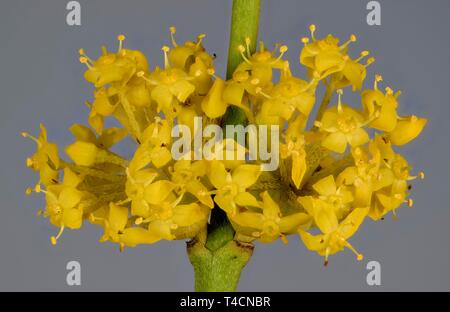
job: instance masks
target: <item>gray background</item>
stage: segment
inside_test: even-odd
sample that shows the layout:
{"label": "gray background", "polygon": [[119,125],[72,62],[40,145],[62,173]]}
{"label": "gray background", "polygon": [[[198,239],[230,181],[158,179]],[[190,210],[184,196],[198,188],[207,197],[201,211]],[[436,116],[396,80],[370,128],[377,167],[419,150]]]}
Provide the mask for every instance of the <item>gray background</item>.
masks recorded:
{"label": "gray background", "polygon": [[[109,290],[188,291],[193,289],[193,273],[186,255],[184,241],[164,242],[151,246],[129,249],[120,255],[115,245],[97,243],[101,230],[88,224],[80,231],[66,231],[58,246],[52,248],[48,237],[56,232],[46,220],[36,217],[35,213],[44,203],[41,197],[24,197],[23,189],[35,182],[37,177],[24,166],[24,158],[34,151],[34,144],[21,138],[19,133],[24,130],[36,133],[41,120],[48,127],[50,139],[65,145],[72,139],[66,128],[73,122],[85,122],[88,111],[82,102],[91,98],[92,87],[82,79],[84,68],[78,61],[77,51],[81,46],[93,57],[99,56],[101,43],[116,49],[116,34],[127,33],[126,47],[144,50],[152,66],[162,63],[161,45],[168,42],[168,27],[173,24],[178,27],[177,39],[182,41],[203,32],[207,33],[206,48],[218,54],[217,73],[224,73],[228,40],[230,1],[208,0],[187,1],[105,0],[82,1],[82,27],[70,27],[65,24],[66,1],[7,1],[3,0],[0,11],[0,67],[1,71],[0,98],[1,177],[0,184],[0,290]],[[369,27],[365,21],[367,1],[355,0],[335,1],[301,0],[265,1],[262,6],[260,35],[269,46],[280,40],[290,46],[288,57],[293,65],[297,63],[300,37],[305,36],[309,23],[317,23],[319,37],[331,32],[345,39],[353,32],[360,38],[352,50],[355,54],[364,49],[369,49],[378,60],[370,69],[367,82],[372,84],[373,74],[380,72],[391,87],[403,90],[400,112],[418,114],[429,118],[429,123],[421,138],[403,149],[415,168],[426,172],[427,179],[414,185],[414,209],[401,208],[396,221],[388,216],[384,222],[366,222],[351,241],[367,257],[360,264],[348,250],[332,257],[328,268],[323,267],[321,257],[306,250],[297,238],[291,238],[288,247],[281,244],[257,245],[252,260],[243,273],[239,291],[378,290],[450,290],[450,257],[448,224],[450,217],[448,184],[450,151],[449,140],[450,42],[448,37],[450,5],[449,0],[419,1],[382,1],[382,26]],[[82,268],[82,287],[70,287],[65,284],[66,263],[71,260],[80,260]],[[370,260],[380,261],[382,269],[382,287],[367,287],[365,263]],[[344,98],[358,100],[348,92]],[[299,74],[299,67],[294,65],[295,72]],[[126,153],[127,144],[120,148]]]}

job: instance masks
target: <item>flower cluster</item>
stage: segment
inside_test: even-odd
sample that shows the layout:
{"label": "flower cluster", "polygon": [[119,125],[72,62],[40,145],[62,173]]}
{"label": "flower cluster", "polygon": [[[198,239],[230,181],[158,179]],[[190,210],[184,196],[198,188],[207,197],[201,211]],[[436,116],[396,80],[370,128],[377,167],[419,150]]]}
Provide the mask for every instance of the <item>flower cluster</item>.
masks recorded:
{"label": "flower cluster", "polygon": [[[236,239],[247,242],[256,240],[265,243],[280,239],[287,244],[287,235],[298,234],[307,248],[324,256],[327,264],[328,257],[346,247],[363,259],[348,241],[366,219],[379,220],[404,204],[412,206],[410,180],[425,177],[421,171],[415,177],[406,159],[396,151],[397,147],[409,143],[421,133],[428,120],[415,116],[399,116],[397,110],[399,93],[386,86],[384,92],[380,89],[381,75],[375,75],[373,88],[363,89],[368,66],[375,61],[366,50],[354,59],[349,52],[351,43],[357,40],[354,34],[343,45],[332,34],[320,39],[315,37],[315,25],[310,25],[311,37],[300,39],[303,44],[299,59],[306,70],[306,79],[295,77],[283,55],[289,50],[286,45],[278,45],[270,52],[261,42],[258,51],[251,53],[249,38],[238,48],[243,60],[228,81],[215,75],[214,58],[203,46],[204,35],[199,35],[196,40],[178,44],[175,39],[176,27],[170,27],[172,47],[163,46],[164,66],[150,70],[143,52],[123,48],[124,35],[118,35],[119,47],[115,53],[103,48],[102,54],[94,61],[80,48],[80,62],[86,65],[85,79],[95,87],[87,125],[75,124],[69,128],[75,141],[64,149],[70,161],[60,159],[57,145],[48,141],[45,127],[41,124],[41,134],[36,138],[27,133],[22,133],[36,142],[38,151],[26,160],[27,166],[39,173],[39,182],[25,192],[45,193],[46,207],[41,213],[61,231],[50,239],[55,245],[65,228],[79,229],[85,220],[102,227],[104,231],[101,241],[111,241],[123,248],[165,240],[193,238],[206,228],[212,209],[223,209],[236,232]],[[219,124],[230,106],[239,107],[246,115],[249,123],[260,125],[276,125],[280,127],[279,168],[274,171],[261,171],[261,161],[225,160],[221,156],[203,160],[174,159],[171,154],[173,126],[185,124],[195,133],[194,117],[201,117],[204,125]],[[127,159],[114,152],[114,145],[127,137],[137,143],[132,159]],[[351,106],[343,102],[343,89],[347,87],[361,96],[361,103]],[[225,153],[230,139],[217,143],[215,154]],[[121,126],[105,128],[105,118],[114,118]],[[316,103],[322,87],[324,92],[320,105]],[[246,148],[232,142],[235,149]],[[315,118],[311,117],[313,111],[317,111]]]}

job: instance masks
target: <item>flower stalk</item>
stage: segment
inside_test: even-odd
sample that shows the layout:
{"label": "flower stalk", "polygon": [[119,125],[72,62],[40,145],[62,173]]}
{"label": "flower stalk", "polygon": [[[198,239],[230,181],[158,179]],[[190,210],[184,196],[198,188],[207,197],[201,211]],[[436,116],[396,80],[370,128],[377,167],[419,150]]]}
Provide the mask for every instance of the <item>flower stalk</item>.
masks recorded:
{"label": "flower stalk", "polygon": [[[234,239],[234,231],[224,212],[218,209],[213,209],[211,217],[211,221],[207,229],[187,244],[187,248],[189,259],[194,268],[195,278],[195,291],[235,291],[240,277],[241,272],[251,257],[253,250],[253,244],[240,242]],[[229,49],[227,69],[227,79],[231,78],[235,69],[242,61],[242,57],[239,51],[238,47],[244,43],[246,39],[250,39],[249,49],[251,53],[255,52],[257,39],[260,8],[260,0],[233,0]],[[222,126],[246,124],[246,116],[242,109],[231,105],[222,119]]]}

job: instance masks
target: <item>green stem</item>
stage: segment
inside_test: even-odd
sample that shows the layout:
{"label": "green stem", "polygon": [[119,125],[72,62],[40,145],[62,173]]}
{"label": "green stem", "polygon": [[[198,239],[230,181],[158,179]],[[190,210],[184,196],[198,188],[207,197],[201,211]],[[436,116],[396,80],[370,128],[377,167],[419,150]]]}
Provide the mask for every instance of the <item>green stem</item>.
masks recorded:
{"label": "green stem", "polygon": [[[335,90],[335,89],[332,83],[328,83],[330,84],[327,84],[325,93],[320,105],[316,116],[315,121],[320,121],[330,102],[332,96]],[[317,128],[314,124],[313,129],[317,129]]]}
{"label": "green stem", "polygon": [[[260,10],[260,0],[233,0],[230,37],[227,71],[227,79],[231,79],[236,68],[243,60],[238,48],[240,44],[245,46],[245,39],[250,38],[250,53],[255,52],[258,33],[259,18]],[[222,120],[223,125],[231,125],[246,124],[246,114],[239,108],[234,106],[230,106]]]}
{"label": "green stem", "polygon": [[[187,248],[189,259],[194,269],[196,291],[235,291],[240,277],[241,272],[251,257],[254,245],[240,242],[234,239],[235,232],[223,211],[216,207],[212,212],[211,221],[206,230],[188,243]],[[250,38],[250,54],[255,51],[257,38],[260,8],[260,0],[233,0],[230,39],[227,72],[227,79],[231,78],[235,69],[243,61],[237,46],[245,44],[245,39]],[[246,123],[246,115],[239,107],[230,106],[222,120],[222,125],[237,125]]]}

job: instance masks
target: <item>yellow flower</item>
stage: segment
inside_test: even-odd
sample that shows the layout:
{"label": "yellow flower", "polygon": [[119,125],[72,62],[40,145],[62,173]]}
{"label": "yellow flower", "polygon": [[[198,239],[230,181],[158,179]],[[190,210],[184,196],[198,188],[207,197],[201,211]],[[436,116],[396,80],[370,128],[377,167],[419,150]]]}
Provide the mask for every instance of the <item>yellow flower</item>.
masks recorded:
{"label": "yellow flower", "polygon": [[396,127],[398,118],[397,111],[397,98],[400,93],[398,92],[394,95],[392,90],[390,88],[386,88],[386,94],[384,94],[378,90],[377,82],[382,81],[381,75],[376,75],[373,89],[364,90],[361,94],[363,108],[369,119],[373,119],[368,125],[372,128],[383,131],[388,132],[392,131]]}
{"label": "yellow flower", "polygon": [[120,244],[122,248],[125,246],[134,247],[139,244],[152,244],[160,240],[161,238],[148,230],[140,227],[132,227],[130,226],[128,217],[129,211],[127,207],[123,207],[110,202],[108,217],[104,222],[105,233],[100,240],[101,242],[109,240]]}
{"label": "yellow flower", "polygon": [[205,34],[201,34],[197,36],[197,42],[187,41],[182,45],[177,44],[174,35],[176,32],[176,28],[171,25],[170,30],[171,39],[173,47],[168,54],[168,59],[171,65],[184,70],[189,71],[191,67],[197,59],[204,63],[208,67],[212,67],[213,57],[206,52],[202,44],[203,39],[207,36]]}
{"label": "yellow flower", "polygon": [[381,189],[374,194],[376,199],[369,212],[369,216],[374,220],[378,220],[391,211],[392,211],[395,216],[395,210],[404,203],[411,207],[413,203],[412,199],[405,199],[409,194],[409,181],[416,179],[418,177],[422,179],[424,178],[424,173],[420,172],[418,176],[411,176],[410,173],[411,168],[406,159],[401,154],[395,154],[390,158],[384,158],[386,167],[392,171],[393,175],[393,179],[392,184]]}
{"label": "yellow flower", "polygon": [[257,200],[252,194],[246,191],[246,189],[253,185],[257,180],[260,174],[260,165],[250,165],[246,164],[240,165],[235,168],[230,172],[226,170],[224,164],[218,161],[211,161],[208,172],[208,176],[210,181],[217,190],[214,200],[227,214],[234,215],[237,213],[237,206],[253,206],[257,205]]}
{"label": "yellow flower", "polygon": [[207,207],[196,203],[175,205],[164,202],[157,211],[161,211],[156,218],[151,221],[148,226],[149,232],[156,234],[167,240],[176,239],[182,239],[195,236],[198,232],[206,226],[210,209]]}
{"label": "yellow flower", "polygon": [[280,155],[282,159],[291,158],[291,178],[296,188],[299,189],[307,168],[306,162],[305,141],[304,137],[302,133],[302,129],[304,129],[304,121],[302,117],[298,117],[293,121],[292,121],[288,127],[286,134],[286,143],[280,145]]}
{"label": "yellow flower", "polygon": [[46,203],[46,209],[43,216],[47,216],[52,224],[60,228],[58,235],[51,237],[51,242],[54,246],[58,239],[62,234],[65,228],[76,229],[80,228],[82,224],[84,210],[91,202],[92,197],[88,192],[83,192],[77,189],[78,185],[82,182],[83,178],[78,176],[78,175],[68,168],[64,168],[64,177],[61,184],[54,184],[47,186],[46,190],[43,190],[38,184],[34,190],[38,193],[42,192],[45,193]]}
{"label": "yellow flower", "polygon": [[58,170],[60,165],[60,161],[58,153],[58,148],[56,144],[48,142],[46,129],[44,125],[40,123],[40,129],[41,131],[38,138],[35,137],[26,132],[22,132],[22,136],[31,139],[35,142],[37,146],[37,152],[30,157],[26,159],[26,166],[40,173],[40,179],[38,183],[41,183],[47,186],[51,184],[57,183],[58,179]]}
{"label": "yellow flower", "polygon": [[238,213],[230,217],[238,231],[241,231],[240,227],[249,228],[251,229],[251,235],[264,243],[269,243],[281,237],[285,241],[285,235],[292,234],[297,227],[308,222],[310,218],[306,213],[294,213],[283,217],[278,204],[272,199],[267,191],[266,191],[260,195],[264,201],[260,205],[262,209],[262,213],[258,212],[248,211]]}
{"label": "yellow flower", "polygon": [[105,130],[101,135],[97,137],[92,130],[85,126],[80,124],[73,124],[69,129],[77,141],[92,143],[99,148],[108,149],[128,135],[127,129],[113,127]]}
{"label": "yellow flower", "polygon": [[127,180],[125,186],[125,191],[128,198],[131,202],[131,214],[134,216],[140,216],[147,217],[150,212],[150,207],[148,203],[145,199],[145,191],[147,187],[151,184],[158,175],[156,171],[152,169],[148,169],[130,170],[131,166],[126,170],[127,176]]}
{"label": "yellow flower", "polygon": [[397,145],[403,145],[408,143],[417,137],[422,131],[427,123],[427,119],[418,117],[413,115],[414,116],[400,118],[395,128],[388,134],[388,138],[392,144]]}
{"label": "yellow flower", "polygon": [[374,60],[373,58],[369,58],[368,63],[365,65],[360,64],[359,61],[362,57],[366,56],[368,53],[367,51],[363,51],[358,59],[354,60],[350,59],[347,59],[344,66],[341,71],[336,73],[332,74],[331,82],[335,88],[344,88],[351,85],[353,91],[361,90],[364,80],[366,76],[366,66],[372,63]]}
{"label": "yellow flower", "polygon": [[339,91],[339,98],[337,106],[328,109],[324,114],[320,122],[316,122],[316,124],[325,135],[325,136],[322,142],[322,146],[332,151],[339,153],[344,153],[349,143],[353,148],[364,144],[369,141],[369,137],[367,133],[363,128],[366,123],[363,116],[359,112],[348,106],[341,103],[341,91]]}
{"label": "yellow flower", "polygon": [[111,53],[106,51],[106,48],[103,48],[103,55],[101,56],[95,61],[89,58],[85,53],[83,49],[80,49],[80,62],[87,65],[88,69],[85,73],[85,79],[93,84],[98,88],[113,83],[120,83],[129,79],[130,79],[133,74],[138,71],[148,71],[148,64],[145,56],[139,51],[125,49],[121,46],[126,36],[122,35],[118,35],[119,47],[117,53]]}
{"label": "yellow flower", "polygon": [[355,233],[362,223],[367,214],[368,208],[355,208],[343,221],[339,222],[332,205],[317,199],[306,197],[301,199],[301,202],[307,211],[311,213],[317,226],[323,234],[313,235],[300,228],[298,232],[306,247],[310,250],[315,251],[320,255],[325,257],[325,265],[328,265],[328,257],[342,250],[346,247],[356,254],[359,261],[363,259],[363,255],[357,252],[354,248],[347,240]]}
{"label": "yellow flower", "polygon": [[[46,130],[42,124],[39,138],[23,133],[37,143],[37,151],[27,161],[27,166],[40,173],[40,179],[33,192],[45,192],[47,206],[44,215],[61,230],[50,241],[55,244],[65,228],[78,229],[87,216],[92,223],[103,227],[104,233],[100,240],[117,243],[121,250],[141,244],[152,244],[160,240],[202,239],[209,234],[208,220],[215,206],[224,211],[236,233],[235,240],[245,242],[257,240],[267,244],[279,238],[287,244],[287,235],[298,233],[308,249],[315,251],[326,258],[347,247],[357,254],[358,261],[363,258],[348,242],[367,216],[378,220],[404,203],[412,207],[410,181],[425,175],[410,176],[411,168],[404,156],[395,152],[392,146],[407,144],[423,131],[428,120],[414,116],[400,117],[397,113],[399,91],[386,87],[384,91],[377,89],[382,77],[376,74],[373,88],[363,89],[368,65],[374,62],[368,51],[362,51],[359,57],[351,58],[348,46],[357,39],[353,34],[343,45],[332,35],[316,40],[315,25],[310,25],[311,38],[301,38],[304,46],[300,54],[300,62],[306,69],[307,79],[294,76],[288,61],[282,59],[289,47],[279,44],[271,53],[261,41],[258,51],[251,53],[251,43],[248,38],[237,48],[243,59],[228,80],[215,75],[214,58],[203,47],[204,33],[195,39],[179,45],[175,40],[176,27],[169,28],[173,48],[163,46],[164,66],[149,70],[147,59],[141,52],[122,48],[125,36],[118,35],[119,47],[115,53],[102,48],[102,55],[93,61],[80,49],[80,62],[88,66],[84,77],[94,85],[93,103],[85,102],[90,109],[87,119],[88,126],[74,124],[69,128],[76,140],[64,150],[72,161],[66,162],[59,159],[57,146],[47,140]],[[270,158],[282,159],[275,171],[262,171],[261,159],[253,160],[253,156],[264,156],[264,142],[249,142],[253,136],[222,137],[216,133],[215,142],[205,137],[202,144],[195,144],[191,156],[203,156],[202,160],[173,159],[171,151],[173,145],[172,132],[174,125],[187,125],[193,134],[199,134],[195,117],[202,117],[202,126],[236,123],[243,125],[242,120],[220,119],[230,106],[235,106],[244,112],[249,125],[279,125],[280,145],[270,144]],[[128,135],[136,144],[130,157],[125,158],[112,151],[113,146]],[[361,96],[362,110],[342,103],[342,88],[350,88]],[[326,88],[315,121],[309,119],[316,102],[316,91],[321,80]],[[337,104],[329,108],[330,98],[336,90],[339,94]],[[58,174],[64,169],[63,181],[58,183]],[[119,126],[108,128],[109,121],[118,122]],[[34,189],[28,188],[25,193],[30,196]]]}
{"label": "yellow flower", "polygon": [[178,160],[174,165],[171,181],[176,185],[179,193],[187,192],[191,194],[203,204],[210,208],[214,208],[214,204],[208,189],[201,180],[202,177],[206,175],[207,170],[207,166],[206,162],[201,160],[199,161],[192,162],[188,160]]}
{"label": "yellow flower", "polygon": [[356,35],[351,35],[349,40],[339,47],[339,39],[331,35],[329,35],[323,39],[317,40],[315,37],[316,26],[311,24],[310,29],[312,41],[310,44],[309,38],[302,38],[302,41],[305,45],[302,50],[300,56],[300,63],[306,66],[312,72],[318,72],[321,77],[326,77],[343,69],[347,60],[346,50],[349,43],[356,41]]}
{"label": "yellow flower", "polygon": [[161,120],[158,116],[154,122],[149,125],[144,131],[142,135],[142,141],[140,145],[136,150],[135,154],[133,157],[133,164],[130,164],[130,167],[136,166],[137,167],[130,170],[137,170],[146,166],[151,163],[157,168],[159,168],[167,164],[172,158],[169,148],[169,144],[171,143],[171,126],[167,120]]}
{"label": "yellow flower", "polygon": [[353,186],[354,192],[354,205],[360,207],[370,206],[373,192],[377,191],[387,186],[392,184],[394,178],[391,170],[385,167],[381,167],[381,153],[374,151],[370,158],[367,152],[364,151],[360,148],[356,148],[352,152],[355,163],[355,166],[346,167],[337,177],[337,184],[342,185]]}
{"label": "yellow flower", "polygon": [[225,86],[222,97],[225,103],[237,106],[247,110],[246,103],[246,93],[254,96],[258,95],[257,91],[259,87],[260,80],[256,78],[252,79],[249,71],[241,70],[235,70],[232,76],[231,80],[226,81]]}
{"label": "yellow flower", "polygon": [[312,187],[318,194],[319,199],[328,203],[332,205],[338,220],[342,220],[348,213],[351,208],[351,204],[353,201],[353,195],[351,191],[346,186],[342,185],[337,185],[332,174],[316,182]]}
{"label": "yellow flower", "polygon": [[273,87],[267,94],[261,91],[257,90],[266,97],[263,102],[259,115],[257,117],[256,121],[261,124],[278,124],[282,126],[284,122],[290,119],[297,111],[306,117],[308,117],[315,103],[315,89],[317,85],[318,77],[314,77],[309,83],[305,81],[292,76],[289,73],[281,77],[280,82]]}
{"label": "yellow flower", "polygon": [[175,117],[178,113],[177,107],[181,103],[185,103],[189,96],[192,95],[195,90],[195,86],[190,81],[194,79],[181,69],[171,66],[167,55],[170,49],[166,46],[162,47],[165,57],[165,69],[163,70],[158,67],[146,78],[144,71],[138,71],[137,76],[143,79],[148,83],[153,86],[151,93],[151,98],[157,103],[158,107],[157,112],[162,111],[168,117]]}
{"label": "yellow flower", "polygon": [[250,47],[249,49],[250,41],[248,37],[245,41],[246,47],[241,44],[238,48],[244,61],[236,69],[237,72],[246,71],[250,72],[250,81],[255,80],[257,81],[260,87],[265,87],[272,84],[272,79],[273,69],[280,69],[282,70],[286,68],[286,61],[282,60],[283,55],[287,52],[288,48],[287,46],[283,45],[279,47],[279,54],[276,58],[273,53],[265,49],[264,44],[260,42],[260,50],[250,55]]}

